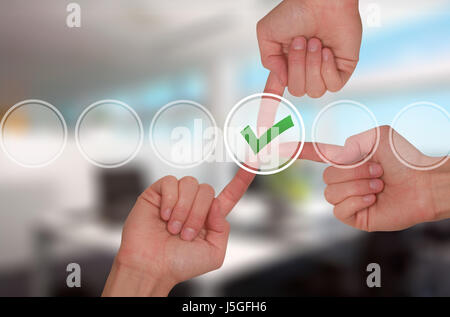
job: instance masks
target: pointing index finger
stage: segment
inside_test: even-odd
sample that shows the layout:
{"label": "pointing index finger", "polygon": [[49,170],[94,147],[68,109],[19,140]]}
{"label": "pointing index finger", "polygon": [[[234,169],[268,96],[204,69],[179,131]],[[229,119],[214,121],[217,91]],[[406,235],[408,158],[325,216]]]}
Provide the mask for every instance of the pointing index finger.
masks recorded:
{"label": "pointing index finger", "polygon": [[[257,121],[258,131],[260,127],[268,128],[272,126],[274,122],[278,108],[278,103],[275,107],[273,101],[270,97],[269,99],[262,98],[258,115]],[[264,91],[264,93],[269,93],[274,94],[279,96],[283,96],[285,88],[279,81],[275,73],[271,72],[268,77]]]}
{"label": "pointing index finger", "polygon": [[242,197],[244,195],[255,176],[255,174],[249,172],[241,168],[237,172],[234,177],[230,182],[222,191],[217,198],[219,202],[222,213],[224,216],[228,215],[233,208]]}

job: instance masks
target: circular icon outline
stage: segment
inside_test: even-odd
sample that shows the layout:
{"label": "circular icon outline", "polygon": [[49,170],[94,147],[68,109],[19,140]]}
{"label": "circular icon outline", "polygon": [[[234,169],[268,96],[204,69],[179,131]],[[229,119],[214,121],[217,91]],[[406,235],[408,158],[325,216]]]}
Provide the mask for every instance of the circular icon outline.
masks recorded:
{"label": "circular icon outline", "polygon": [[404,159],[401,156],[397,151],[394,145],[393,137],[393,133],[395,125],[402,115],[410,109],[418,106],[423,105],[430,106],[442,112],[450,121],[450,114],[446,110],[446,109],[441,106],[431,102],[425,101],[418,101],[420,102],[415,102],[408,105],[404,107],[397,113],[392,122],[390,127],[389,136],[389,142],[391,149],[395,156],[398,161],[407,167],[415,170],[422,171],[426,171],[434,169],[439,167],[446,163],[450,157],[447,153],[446,157],[440,160],[436,163],[429,166],[422,166],[424,167],[414,165],[408,162]]}
{"label": "circular icon outline", "polygon": [[[45,101],[37,99],[28,99],[17,103],[10,108],[8,110],[5,114],[0,123],[0,145],[3,151],[10,160],[22,167],[27,168],[40,168],[45,167],[51,164],[55,161],[61,156],[65,149],[67,144],[68,134],[68,130],[66,122],[62,114],[56,107],[49,103]],[[43,106],[51,110],[57,117],[61,123],[63,130],[63,141],[61,147],[55,156],[49,160],[43,163],[37,164],[28,164],[21,162],[14,157],[7,149],[3,139],[4,135],[3,130],[4,130],[4,126],[9,116],[17,109],[26,104],[38,104]]]}
{"label": "circular icon outline", "polygon": [[[127,164],[135,158],[140,151],[143,145],[144,137],[144,130],[142,122],[139,116],[133,108],[127,104],[121,101],[112,99],[106,99],[95,102],[84,109],[77,121],[75,129],[75,139],[77,147],[80,152],[85,159],[90,163],[98,167],[108,169],[117,168],[123,166]],[[134,151],[127,159],[122,162],[114,164],[108,165],[100,163],[96,161],[89,157],[82,147],[79,138],[80,126],[82,122],[85,117],[91,110],[100,105],[108,103],[116,104],[123,107],[130,112],[136,121],[138,125],[139,131],[139,139],[137,147]]]}
{"label": "circular icon outline", "polygon": [[[292,165],[296,161],[300,155],[303,149],[305,141],[305,127],[303,119],[299,112],[291,102],[285,98],[276,94],[268,93],[257,93],[246,97],[242,99],[236,104],[232,108],[227,116],[224,126],[224,142],[226,149],[228,153],[232,159],[238,166],[251,173],[258,175],[272,175],[280,172],[286,169]],[[286,104],[294,113],[297,117],[300,122],[302,135],[302,139],[299,146],[297,148],[296,154],[288,161],[284,163],[277,169],[273,171],[257,171],[253,169],[248,168],[246,165],[239,162],[232,151],[230,146],[228,142],[228,126],[230,122],[232,115],[244,104],[250,100],[256,98],[261,98],[268,97],[277,99]]]}
{"label": "circular icon outline", "polygon": [[[371,110],[363,104],[353,100],[347,99],[343,99],[332,102],[328,104],[319,112],[314,121],[311,132],[313,146],[318,156],[325,162],[336,168],[347,169],[355,168],[362,165],[371,159],[374,154],[378,148],[380,140],[380,128],[377,120],[375,116]],[[341,103],[349,103],[355,106],[359,107],[368,113],[371,118],[375,124],[376,136],[375,144],[372,148],[371,152],[362,160],[356,163],[357,164],[347,165],[337,164],[331,161],[322,154],[316,143],[316,138],[315,134],[318,122],[321,116],[329,109]]]}
{"label": "circular icon outline", "polygon": [[174,168],[182,169],[186,169],[196,167],[207,161],[214,151],[217,145],[217,135],[218,134],[214,133],[214,140],[210,150],[202,159],[196,162],[187,165],[183,165],[177,164],[167,160],[158,150],[153,139],[154,134],[153,131],[155,125],[158,119],[163,113],[163,112],[172,107],[181,104],[187,104],[196,108],[202,111],[208,118],[211,122],[214,129],[217,130],[217,124],[214,117],[208,109],[199,103],[191,100],[186,100],[182,99],[180,100],[172,101],[165,105],[157,111],[151,122],[149,129],[149,139],[151,147],[154,152],[159,159],[166,164]]}

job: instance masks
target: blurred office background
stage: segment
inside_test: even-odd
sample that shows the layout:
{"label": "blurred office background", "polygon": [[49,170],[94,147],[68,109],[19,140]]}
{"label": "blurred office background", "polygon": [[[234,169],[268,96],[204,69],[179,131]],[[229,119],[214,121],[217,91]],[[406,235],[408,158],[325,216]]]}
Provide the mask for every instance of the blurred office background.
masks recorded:
{"label": "blurred office background", "polygon": [[[211,111],[220,127],[232,105],[242,98],[262,91],[268,73],[260,64],[255,31],[256,22],[280,2],[269,0],[222,1],[218,0],[133,0],[78,0],[81,10],[81,28],[67,28],[66,23],[68,1],[46,0],[0,0],[0,116],[4,115],[11,106],[25,99],[42,99],[52,104],[60,110],[68,125],[68,140],[66,149],[52,165],[37,169],[28,169],[17,165],[0,152],[0,296],[96,296],[100,294],[119,244],[122,225],[139,192],[159,178],[170,173],[179,177],[190,175],[213,185],[218,193],[231,178],[236,169],[235,163],[208,163],[186,170],[172,168],[161,162],[151,150],[148,141],[148,125],[159,108],[176,99],[190,99],[201,103]],[[348,227],[334,219],[331,206],[323,198],[322,170],[327,166],[317,163],[299,162],[278,175],[258,177],[230,217],[232,232],[225,262],[221,269],[177,286],[171,295],[336,295],[340,296],[417,295],[450,295],[450,221],[426,224],[396,233],[364,233]],[[376,116],[379,124],[390,124],[400,109],[413,102],[424,100],[436,103],[450,111],[450,1],[379,1],[361,0],[360,4],[364,27],[364,33],[359,65],[349,84],[339,94],[328,93],[320,99],[286,97],[298,108],[305,121],[308,141],[314,118],[327,103],[341,99],[352,99],[366,104]],[[104,169],[91,165],[78,151],[74,138],[75,123],[85,107],[101,99],[118,99],[132,106],[143,121],[145,133],[144,147],[131,163],[116,169]],[[80,263],[82,270],[82,289],[66,288],[66,265],[72,262]],[[382,272],[382,288],[370,290],[366,285],[366,266],[371,262],[380,263]],[[346,122],[338,120],[329,130],[345,130]],[[374,18],[378,9],[380,19]]]}

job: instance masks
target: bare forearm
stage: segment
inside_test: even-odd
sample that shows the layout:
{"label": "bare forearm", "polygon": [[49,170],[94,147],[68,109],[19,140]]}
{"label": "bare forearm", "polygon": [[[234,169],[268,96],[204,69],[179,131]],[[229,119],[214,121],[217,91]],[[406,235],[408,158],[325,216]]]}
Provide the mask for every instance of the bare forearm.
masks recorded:
{"label": "bare forearm", "polygon": [[163,297],[167,296],[173,286],[170,282],[163,279],[155,279],[148,275],[121,264],[115,261],[107,280],[102,296],[105,297]]}

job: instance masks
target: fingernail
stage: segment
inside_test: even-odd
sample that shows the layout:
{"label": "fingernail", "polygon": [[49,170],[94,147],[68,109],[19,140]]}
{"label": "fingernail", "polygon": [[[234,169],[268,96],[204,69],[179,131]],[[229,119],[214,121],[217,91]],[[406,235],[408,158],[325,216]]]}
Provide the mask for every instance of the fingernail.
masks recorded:
{"label": "fingernail", "polygon": [[377,176],[381,175],[382,171],[382,169],[380,165],[376,164],[371,164],[369,167],[369,172],[371,176]]}
{"label": "fingernail", "polygon": [[328,61],[330,57],[330,52],[327,50],[323,50],[322,52],[322,56],[324,61]]}
{"label": "fingernail", "polygon": [[182,224],[180,221],[174,221],[170,223],[169,224],[168,229],[170,233],[174,234],[178,234],[181,230]]}
{"label": "fingernail", "polygon": [[365,195],[367,196],[363,196],[363,201],[366,202],[371,202],[373,199],[373,195]]}
{"label": "fingernail", "polygon": [[164,210],[163,210],[161,215],[163,220],[167,221],[168,220],[169,220],[171,214],[171,210],[172,209],[168,208]]}
{"label": "fingernail", "polygon": [[369,182],[369,187],[374,190],[378,190],[379,188],[379,180],[375,179],[371,180]]}
{"label": "fingernail", "polygon": [[314,52],[318,50],[319,48],[320,42],[317,40],[313,40],[315,39],[308,41],[308,48],[310,52]]}
{"label": "fingernail", "polygon": [[305,39],[303,38],[297,38],[293,40],[292,45],[294,50],[301,50],[305,49]]}
{"label": "fingernail", "polygon": [[181,238],[184,240],[188,241],[192,241],[195,237],[195,233],[196,233],[194,229],[190,228],[184,228],[181,234]]}

